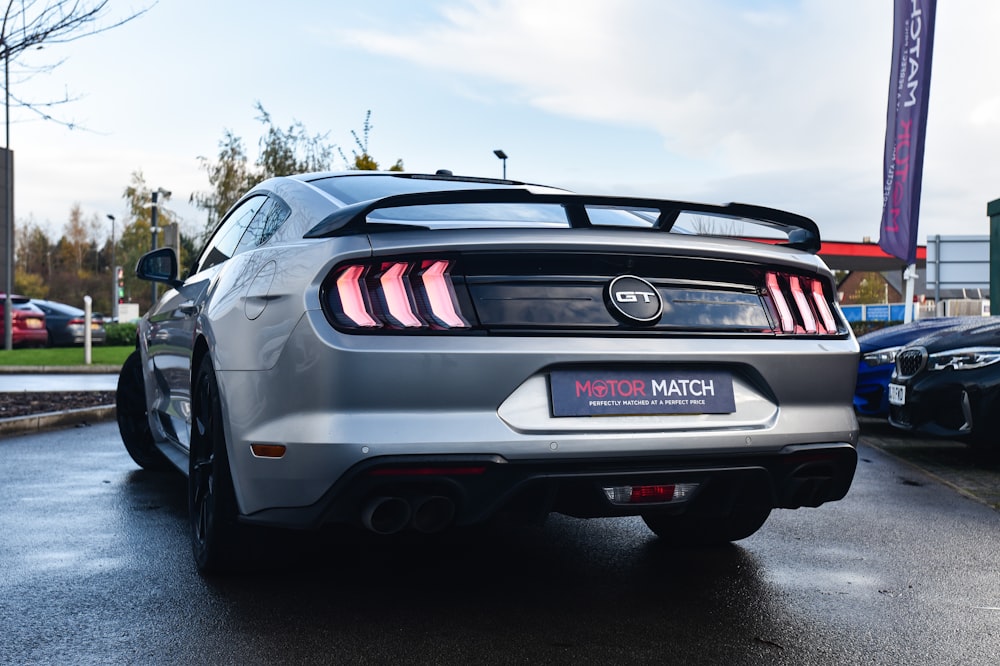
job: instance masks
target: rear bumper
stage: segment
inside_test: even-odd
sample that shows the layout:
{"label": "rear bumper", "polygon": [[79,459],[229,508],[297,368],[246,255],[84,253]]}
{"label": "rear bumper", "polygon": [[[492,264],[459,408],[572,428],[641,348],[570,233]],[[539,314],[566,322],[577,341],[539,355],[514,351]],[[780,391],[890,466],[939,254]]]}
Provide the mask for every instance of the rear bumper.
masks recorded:
{"label": "rear bumper", "polygon": [[[660,511],[678,513],[727,514],[739,503],[764,504],[778,509],[814,506],[843,498],[852,483],[857,461],[856,449],[848,442],[786,447],[776,453],[618,459],[586,459],[558,461],[510,460],[494,455],[435,455],[375,457],[353,466],[316,504],[305,507],[267,509],[242,518],[246,523],[299,528],[316,528],[329,524],[361,525],[366,507],[379,498],[399,499],[414,505],[429,497],[444,497],[455,507],[451,525],[466,526],[481,523],[505,511],[536,518],[552,511],[579,517],[621,516]],[[688,500],[661,504],[613,504],[601,489],[611,486],[657,485],[661,484],[698,484]]]}

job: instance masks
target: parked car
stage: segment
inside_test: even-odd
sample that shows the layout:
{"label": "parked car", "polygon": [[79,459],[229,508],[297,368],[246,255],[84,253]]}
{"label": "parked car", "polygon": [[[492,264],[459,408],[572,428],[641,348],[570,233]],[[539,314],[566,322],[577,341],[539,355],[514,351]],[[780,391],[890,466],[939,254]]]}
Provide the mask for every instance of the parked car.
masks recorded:
{"label": "parked car", "polygon": [[1000,452],[1000,325],[996,318],[973,318],[974,320],[920,339],[897,352],[895,372],[888,387],[889,419],[893,426],[923,434],[963,439],[975,446]]}
{"label": "parked car", "polygon": [[944,329],[968,323],[983,322],[983,317],[934,317],[903,324],[890,326],[867,333],[858,337],[861,353],[854,399],[854,407],[859,415],[874,417],[887,417],[889,412],[887,388],[895,366],[896,355],[905,346],[922,337]]}
{"label": "parked car", "polygon": [[[308,174],[271,179],[251,189],[222,220],[186,277],[179,277],[174,250],[164,247],[140,258],[135,274],[169,287],[138,325],[138,349],[121,368],[117,418],[127,451],[143,467],[175,466],[187,475],[193,552],[200,571],[223,570],[249,550],[240,544],[254,525],[308,528],[340,523],[387,535],[407,530],[427,533],[482,523],[501,513],[536,520],[552,511],[587,518],[638,514],[664,542],[719,545],[757,532],[774,508],[813,507],[845,496],[856,468],[857,421],[851,405],[859,345],[836,305],[834,276],[817,255],[821,239],[813,221],[791,213],[744,204],[712,205],[654,199],[583,195],[511,181],[434,175],[352,172]],[[755,224],[779,244],[740,240]]]}
{"label": "parked car", "polygon": [[[84,344],[85,338],[85,310],[59,302],[33,298],[30,302],[46,314],[46,328],[48,332],[48,345],[53,346],[71,346]],[[91,344],[105,344],[106,334],[103,318],[98,314],[92,314],[91,321]]]}
{"label": "parked car", "polygon": [[[48,337],[45,314],[31,303],[29,298],[17,295],[11,295],[12,309],[12,344],[16,347],[41,347],[47,344]],[[6,316],[5,311],[7,298],[5,294],[0,293],[0,334],[6,339]]]}

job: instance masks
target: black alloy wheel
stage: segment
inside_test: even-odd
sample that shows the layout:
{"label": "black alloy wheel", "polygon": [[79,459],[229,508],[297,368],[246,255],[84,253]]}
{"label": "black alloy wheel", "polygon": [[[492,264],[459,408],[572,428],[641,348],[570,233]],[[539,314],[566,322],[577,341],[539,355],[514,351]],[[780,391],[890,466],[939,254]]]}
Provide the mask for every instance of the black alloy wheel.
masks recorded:
{"label": "black alloy wheel", "polygon": [[137,350],[132,352],[124,362],[119,375],[116,393],[116,418],[125,448],[134,462],[144,469],[152,471],[161,471],[169,468],[169,463],[166,457],[155,445],[149,423],[143,377],[141,354]]}
{"label": "black alloy wheel", "polygon": [[198,570],[203,573],[223,573],[236,566],[242,532],[237,522],[237,507],[229,464],[222,418],[222,409],[215,372],[209,359],[205,358],[198,368],[193,388],[193,396],[188,488],[189,512],[193,552]]}

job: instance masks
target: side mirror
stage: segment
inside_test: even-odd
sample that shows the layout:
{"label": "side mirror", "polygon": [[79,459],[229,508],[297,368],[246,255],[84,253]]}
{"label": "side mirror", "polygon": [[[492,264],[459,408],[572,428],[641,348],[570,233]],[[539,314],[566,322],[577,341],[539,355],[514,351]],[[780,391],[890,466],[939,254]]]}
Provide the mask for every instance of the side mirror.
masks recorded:
{"label": "side mirror", "polygon": [[136,276],[143,280],[164,283],[175,289],[184,283],[178,279],[178,261],[174,249],[169,247],[154,250],[145,254],[138,260],[135,271]]}

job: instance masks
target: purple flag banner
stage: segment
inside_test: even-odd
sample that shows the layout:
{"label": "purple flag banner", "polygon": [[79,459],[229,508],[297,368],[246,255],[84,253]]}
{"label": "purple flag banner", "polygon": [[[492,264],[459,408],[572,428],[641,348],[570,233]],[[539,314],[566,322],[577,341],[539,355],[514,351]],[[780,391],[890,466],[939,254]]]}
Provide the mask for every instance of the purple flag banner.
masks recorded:
{"label": "purple flag banner", "polygon": [[915,263],[918,237],[918,225],[925,137],[929,93],[936,0],[894,0],[894,31],[883,170],[884,178],[884,194],[879,245],[885,252],[911,264]]}

